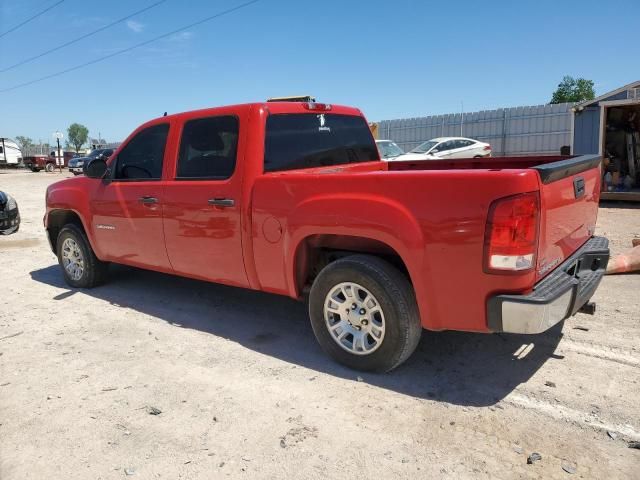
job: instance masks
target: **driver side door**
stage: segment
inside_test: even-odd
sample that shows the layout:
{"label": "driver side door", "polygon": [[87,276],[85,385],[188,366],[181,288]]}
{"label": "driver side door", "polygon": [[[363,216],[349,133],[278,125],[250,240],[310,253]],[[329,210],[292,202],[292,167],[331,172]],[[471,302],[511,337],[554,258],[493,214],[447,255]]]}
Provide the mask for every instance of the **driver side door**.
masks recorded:
{"label": "driver side door", "polygon": [[454,141],[450,140],[441,143],[436,147],[438,151],[434,155],[439,158],[444,158],[442,159],[450,158],[450,156],[454,147]]}
{"label": "driver side door", "polygon": [[91,207],[93,214],[93,233],[106,260],[146,268],[168,272],[172,271],[166,251],[163,232],[162,205],[164,193],[163,168],[165,161],[165,148],[170,127],[169,123],[161,123],[143,129],[136,133],[109,163],[111,172],[109,180],[101,183],[94,196]]}

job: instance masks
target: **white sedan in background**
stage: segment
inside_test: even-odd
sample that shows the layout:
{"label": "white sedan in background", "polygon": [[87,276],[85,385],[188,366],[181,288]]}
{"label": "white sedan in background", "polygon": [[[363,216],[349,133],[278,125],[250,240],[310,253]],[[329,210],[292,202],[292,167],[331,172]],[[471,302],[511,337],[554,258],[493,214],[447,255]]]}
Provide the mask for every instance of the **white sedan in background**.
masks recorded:
{"label": "white sedan in background", "polygon": [[390,140],[375,140],[376,145],[378,149],[382,160],[389,161],[394,159],[399,156],[404,154],[404,151],[394,142]]}
{"label": "white sedan in background", "polygon": [[431,160],[442,159],[473,158],[491,157],[491,148],[490,144],[467,138],[459,137],[442,137],[430,140],[423,143],[409,152],[391,160],[400,161]]}

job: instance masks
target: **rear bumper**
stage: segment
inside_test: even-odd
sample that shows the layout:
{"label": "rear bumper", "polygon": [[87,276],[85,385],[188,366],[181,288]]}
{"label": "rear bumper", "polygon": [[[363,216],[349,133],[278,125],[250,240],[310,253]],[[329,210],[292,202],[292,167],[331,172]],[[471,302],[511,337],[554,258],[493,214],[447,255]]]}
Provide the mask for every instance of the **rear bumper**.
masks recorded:
{"label": "rear bumper", "polygon": [[488,326],[491,331],[527,334],[537,334],[545,331],[561,321],[575,314],[594,294],[604,274],[609,258],[608,240],[604,237],[593,237],[546,277],[534,286],[533,291],[526,295],[499,295],[489,298],[487,305]]}

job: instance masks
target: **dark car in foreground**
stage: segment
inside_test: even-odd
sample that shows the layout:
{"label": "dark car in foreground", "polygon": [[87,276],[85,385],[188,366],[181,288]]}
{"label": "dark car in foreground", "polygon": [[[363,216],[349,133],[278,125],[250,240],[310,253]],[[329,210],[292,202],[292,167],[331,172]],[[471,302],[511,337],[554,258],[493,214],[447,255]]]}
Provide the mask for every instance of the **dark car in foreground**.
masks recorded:
{"label": "dark car in foreground", "polygon": [[20,224],[20,217],[17,203],[14,198],[0,190],[0,234],[7,235],[17,232]]}
{"label": "dark car in foreground", "polygon": [[73,158],[69,162],[68,167],[71,172],[75,175],[79,175],[83,173],[83,166],[86,161],[96,158],[100,158],[106,161],[113,153],[114,149],[96,149],[86,156]]}

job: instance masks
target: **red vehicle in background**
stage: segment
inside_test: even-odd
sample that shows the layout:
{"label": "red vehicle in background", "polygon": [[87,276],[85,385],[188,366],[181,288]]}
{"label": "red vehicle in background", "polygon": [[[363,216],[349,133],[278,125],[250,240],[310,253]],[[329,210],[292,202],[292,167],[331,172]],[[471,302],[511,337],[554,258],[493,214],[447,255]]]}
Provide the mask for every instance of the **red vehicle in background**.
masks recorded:
{"label": "red vehicle in background", "polygon": [[600,157],[530,157],[382,162],[366,121],[359,109],[312,102],[276,101],[206,109],[157,118],[139,127],[108,159],[95,158],[84,165],[85,176],[60,181],[47,188],[44,224],[67,284],[86,289],[105,281],[110,262],[308,300],[312,328],[322,348],[336,360],[354,369],[390,371],[409,357],[416,347],[423,329],[487,332],[540,333],[580,310],[594,310],[589,302],[602,277],[609,258],[608,239],[594,236],[600,189]]}
{"label": "red vehicle in background", "polygon": [[74,152],[65,151],[60,162],[56,156],[56,152],[52,151],[49,155],[37,155],[24,157],[23,162],[26,168],[28,168],[34,172],[38,172],[45,169],[48,172],[53,172],[55,169],[60,167],[67,168],[70,160],[78,156],[78,154]]}

